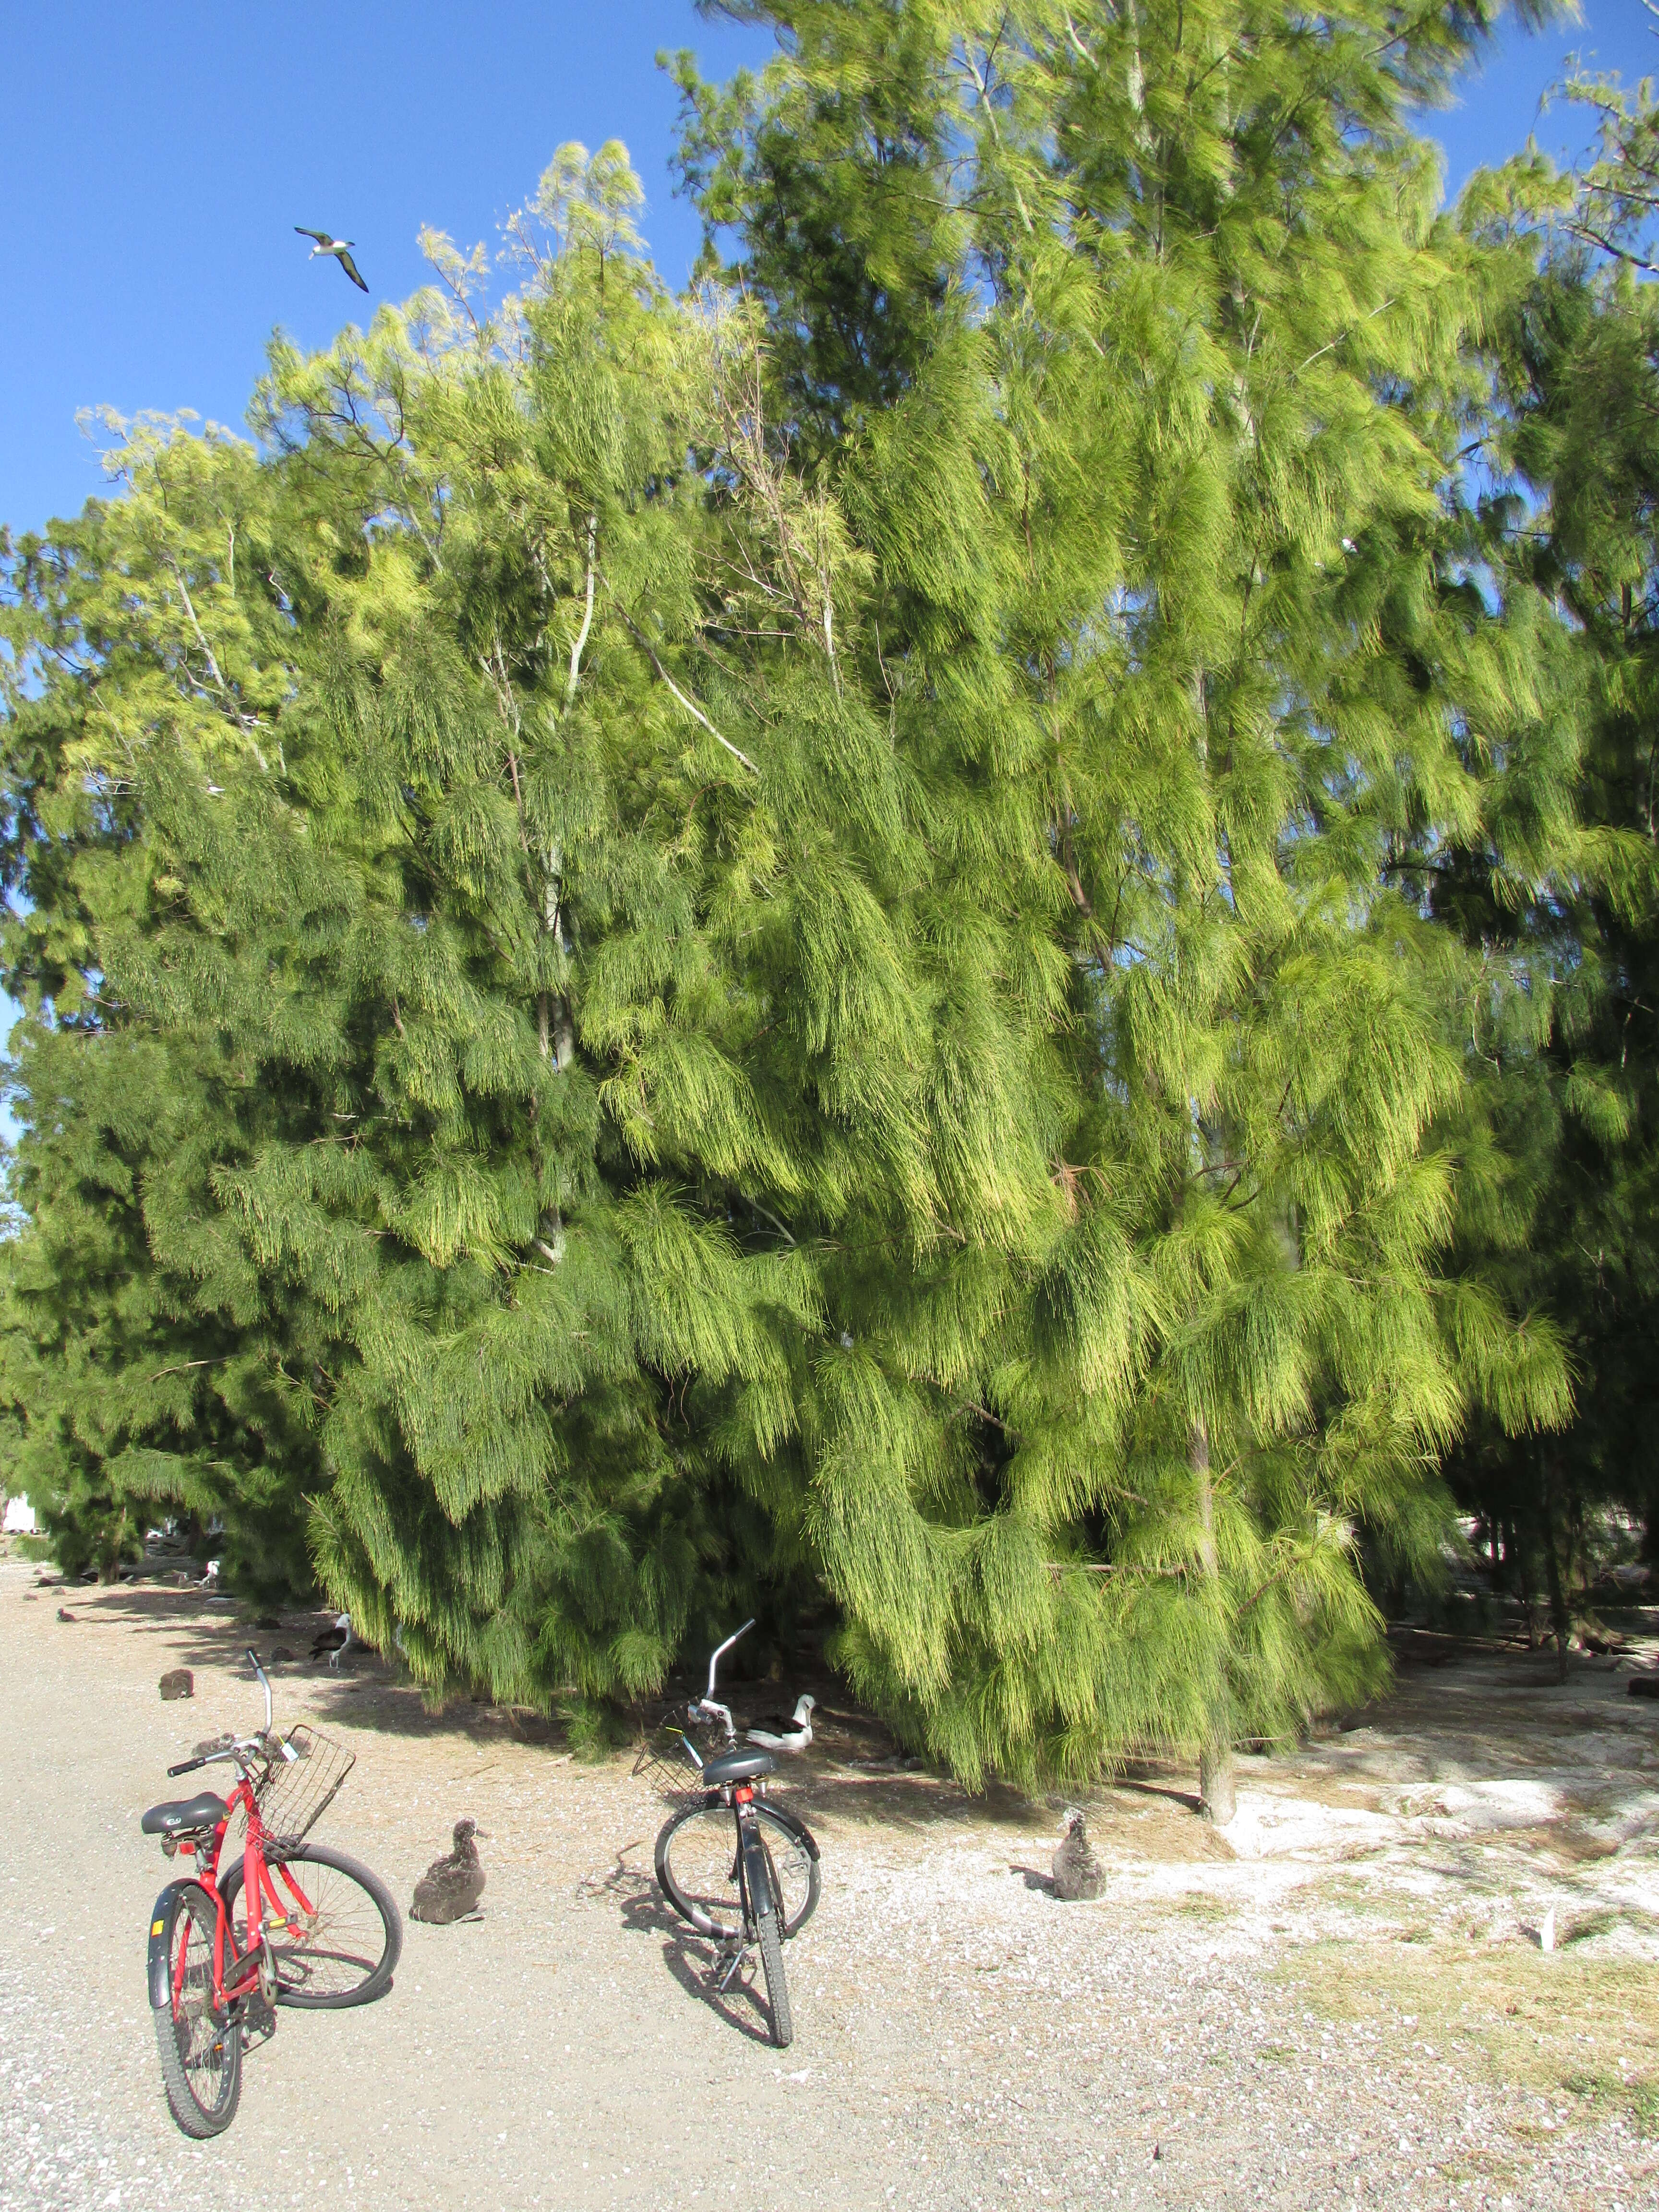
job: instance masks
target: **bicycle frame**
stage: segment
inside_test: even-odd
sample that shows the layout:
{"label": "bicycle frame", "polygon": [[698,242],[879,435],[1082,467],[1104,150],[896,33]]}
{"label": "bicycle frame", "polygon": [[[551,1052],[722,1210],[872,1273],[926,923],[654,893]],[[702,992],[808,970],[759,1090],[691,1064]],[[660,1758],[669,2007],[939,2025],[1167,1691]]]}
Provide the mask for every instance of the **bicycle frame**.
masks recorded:
{"label": "bicycle frame", "polygon": [[[288,1928],[295,1913],[311,1916],[314,1907],[287,1862],[279,1862],[276,1870],[290,1896],[289,1904],[278,1893],[264,1854],[264,1832],[253,1786],[244,1775],[229,1798],[225,1815],[215,1827],[211,1846],[203,1850],[194,1877],[213,1901],[216,1917],[213,1967],[215,2003],[220,2007],[251,1994],[265,1981],[267,1938],[265,1906],[277,1928]],[[243,1891],[249,1948],[239,1956],[234,1951],[229,1913],[218,1886],[219,1863],[227,1832],[239,1806],[246,1811],[247,1825],[242,1855]],[[183,1946],[170,1966],[175,2008],[181,1999],[185,1954]],[[194,1856],[195,1844],[182,1838],[175,1847],[180,1855]]]}

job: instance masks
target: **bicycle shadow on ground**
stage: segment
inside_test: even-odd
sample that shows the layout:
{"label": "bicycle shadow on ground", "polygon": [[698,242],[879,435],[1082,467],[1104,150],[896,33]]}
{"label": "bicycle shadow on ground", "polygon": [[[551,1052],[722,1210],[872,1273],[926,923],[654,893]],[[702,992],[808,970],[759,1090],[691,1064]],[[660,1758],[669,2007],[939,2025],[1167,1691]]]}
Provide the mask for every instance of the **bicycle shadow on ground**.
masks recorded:
{"label": "bicycle shadow on ground", "polygon": [[588,1897],[609,1896],[617,1901],[624,1930],[659,1939],[664,1965],[682,1989],[750,2041],[772,2048],[769,2016],[756,1979],[760,1971],[757,1954],[750,1957],[724,1993],[715,1987],[720,1947],[685,1925],[665,1905],[651,1876],[625,1863],[629,1845],[620,1853],[609,1875],[584,1886]]}

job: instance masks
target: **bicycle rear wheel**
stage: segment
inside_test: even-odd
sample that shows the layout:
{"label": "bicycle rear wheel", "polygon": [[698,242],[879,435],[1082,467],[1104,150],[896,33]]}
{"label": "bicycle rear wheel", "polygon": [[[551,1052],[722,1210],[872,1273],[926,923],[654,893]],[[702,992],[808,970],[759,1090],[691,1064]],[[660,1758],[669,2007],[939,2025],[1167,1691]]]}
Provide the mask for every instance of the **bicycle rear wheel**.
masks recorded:
{"label": "bicycle rear wheel", "polygon": [[[326,1844],[307,1844],[268,1849],[265,1863],[281,1909],[280,1916],[266,1898],[262,1917],[276,1974],[276,2003],[297,2008],[341,2009],[373,2002],[387,1990],[402,1951],[403,1925],[399,1909],[384,1882],[362,1863]],[[220,1885],[240,1954],[248,1941],[242,1893],[243,1869],[239,1864]]]}
{"label": "bicycle rear wheel", "polygon": [[[655,1865],[658,1881],[672,1906],[700,1933],[727,1941],[741,1930],[742,1916],[738,1869],[738,1832],[734,1812],[714,1799],[691,1804],[665,1824],[656,1840]],[[766,1841],[776,1879],[780,1937],[792,1937],[807,1921],[818,1901],[821,1877],[816,1844],[803,1824],[779,1808],[757,1800],[752,1808]]]}
{"label": "bicycle rear wheel", "polygon": [[169,1923],[163,1930],[166,1966],[165,2002],[153,2004],[153,2017],[167,2100],[177,2125],[191,2139],[205,2140],[222,2132],[233,2120],[240,2098],[242,2025],[233,2007],[215,2004],[213,1961],[216,1915],[211,1899],[198,1884],[179,1883],[172,1889],[163,1911]]}

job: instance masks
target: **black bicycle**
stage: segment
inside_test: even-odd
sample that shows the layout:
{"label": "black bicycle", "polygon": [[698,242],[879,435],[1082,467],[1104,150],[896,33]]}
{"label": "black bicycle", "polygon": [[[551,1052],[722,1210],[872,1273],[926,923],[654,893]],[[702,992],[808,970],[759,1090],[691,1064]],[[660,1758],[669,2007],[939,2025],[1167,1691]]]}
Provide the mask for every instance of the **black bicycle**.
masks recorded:
{"label": "black bicycle", "polygon": [[[661,1890],[674,1910],[696,1930],[721,1946],[715,1969],[717,1990],[726,1990],[752,1947],[759,1949],[767,1990],[773,2040],[780,2049],[791,2044],[793,2030],[781,1945],[808,1921],[818,1900],[821,1880],[818,1845],[804,1824],[790,1812],[766,1801],[768,1778],[777,1772],[780,1762],[763,1747],[740,1746],[730,1709],[714,1698],[720,1658],[755,1624],[750,1620],[718,1648],[710,1657],[707,1692],[688,1705],[688,1729],[672,1731],[678,1763],[663,1776],[659,1759],[650,1761],[667,1786],[688,1800],[665,1824],[655,1842],[655,1870]],[[707,1756],[689,1730],[701,1724],[716,1726],[725,1747]]]}

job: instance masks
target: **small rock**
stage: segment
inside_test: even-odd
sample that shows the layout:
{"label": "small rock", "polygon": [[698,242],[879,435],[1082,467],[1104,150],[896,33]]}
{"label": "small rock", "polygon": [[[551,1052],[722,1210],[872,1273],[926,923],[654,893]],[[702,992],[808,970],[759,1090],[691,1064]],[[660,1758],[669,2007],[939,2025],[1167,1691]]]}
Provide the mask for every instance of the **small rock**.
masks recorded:
{"label": "small rock", "polygon": [[1659,1673],[1647,1673],[1632,1676],[1627,1684],[1627,1694],[1633,1697],[1659,1699]]}
{"label": "small rock", "polygon": [[266,1613],[258,1616],[255,1625],[258,1629],[267,1632],[278,1630],[283,1626],[279,1617],[272,1614]]}
{"label": "small rock", "polygon": [[291,1663],[295,1661],[297,1655],[294,1650],[285,1645],[279,1644],[273,1649],[270,1656],[272,1663],[280,1664]]}
{"label": "small rock", "polygon": [[173,1701],[192,1698],[194,1690],[193,1674],[188,1668],[179,1668],[165,1672],[160,1679],[160,1694],[162,1701]]}

